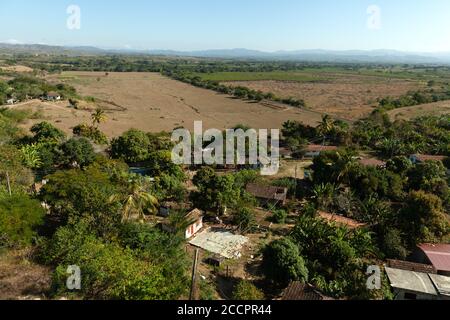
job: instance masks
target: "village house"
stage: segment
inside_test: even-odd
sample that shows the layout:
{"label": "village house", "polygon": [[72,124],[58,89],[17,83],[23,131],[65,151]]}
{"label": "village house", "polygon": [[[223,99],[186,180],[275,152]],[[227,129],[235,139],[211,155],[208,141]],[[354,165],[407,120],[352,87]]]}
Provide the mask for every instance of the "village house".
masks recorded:
{"label": "village house", "polygon": [[13,105],[17,102],[19,101],[14,98],[10,98],[6,100],[6,103],[9,105]]}
{"label": "village house", "polygon": [[[190,221],[190,223],[186,228],[184,231],[185,236],[186,240],[191,238],[200,231],[203,227],[203,214],[199,209],[195,209],[185,215],[186,220]],[[166,222],[162,224],[162,229],[167,232],[173,233],[177,231],[173,227],[173,226]]]}
{"label": "village house", "polygon": [[439,300],[439,294],[429,275],[426,273],[417,272],[406,270],[390,268],[391,267],[384,267],[389,280],[394,296],[395,300]]}
{"label": "village house", "polygon": [[305,147],[304,152],[304,158],[312,159],[317,157],[320,156],[321,153],[329,151],[334,151],[338,150],[338,147],[336,146],[313,145],[312,145],[309,145]]}
{"label": "village house", "polygon": [[60,94],[56,92],[49,92],[45,95],[44,96],[44,100],[51,101],[58,101],[62,99]]}
{"label": "village house", "polygon": [[287,196],[288,190],[287,188],[272,186],[258,185],[260,184],[251,183],[247,185],[246,190],[249,193],[259,200],[263,204],[268,204],[276,206],[277,205],[285,205],[287,200]]}
{"label": "village house", "polygon": [[358,222],[358,221],[345,217],[336,214],[326,213],[328,212],[319,211],[318,213],[319,217],[328,222],[329,223],[335,223],[341,226],[344,226],[350,229],[355,229],[362,228],[368,225]]}
{"label": "village house", "polygon": [[421,244],[413,254],[412,259],[417,262],[432,265],[435,269],[439,275],[450,276],[450,244]]}
{"label": "village house", "polygon": [[388,260],[385,270],[391,285],[396,300],[450,300],[450,277],[438,275],[434,266],[426,264],[417,263],[406,261],[392,260]]}
{"label": "village house", "polygon": [[288,301],[317,301],[330,300],[334,300],[334,299],[326,296],[320,292],[312,286],[298,281],[290,282],[290,285],[284,290],[282,295],[281,300]]}

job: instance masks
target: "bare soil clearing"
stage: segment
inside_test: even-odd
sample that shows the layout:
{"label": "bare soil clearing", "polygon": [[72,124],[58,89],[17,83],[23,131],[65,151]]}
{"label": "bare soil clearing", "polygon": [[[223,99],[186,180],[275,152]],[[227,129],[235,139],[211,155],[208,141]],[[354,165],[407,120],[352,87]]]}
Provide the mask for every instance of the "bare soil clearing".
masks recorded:
{"label": "bare soil clearing", "polygon": [[27,259],[27,251],[0,251],[0,300],[27,300],[46,299],[46,293],[50,290],[51,280],[51,272],[48,268],[34,264]]}
{"label": "bare soil clearing", "polygon": [[343,75],[328,81],[306,82],[280,81],[242,81],[226,82],[225,84],[236,86],[245,86],[255,90],[260,90],[264,92],[272,92],[276,95],[282,97],[291,97],[305,100],[308,108],[314,111],[330,114],[335,117],[352,121],[367,116],[377,105],[377,98],[389,97],[399,97],[405,94],[409,91],[423,89],[425,84],[415,80],[409,80],[391,79],[369,76],[347,75]]}
{"label": "bare soil clearing", "polygon": [[[244,101],[193,86],[164,77],[157,73],[111,73],[107,75],[102,72],[67,72],[60,75],[49,76],[49,81],[56,82],[62,82],[75,86],[80,94],[84,96],[90,96],[119,105],[124,109],[114,109],[106,108],[109,120],[99,127],[110,137],[119,135],[131,128],[152,132],[169,131],[181,126],[192,130],[194,121],[202,120],[205,128],[214,128],[223,129],[230,128],[238,124],[244,124],[257,129],[265,129],[280,128],[286,120],[298,120],[308,124],[315,125],[321,120],[321,114],[314,112],[291,107],[275,108],[258,103]],[[89,111],[71,109],[67,107],[68,102],[43,104],[45,116],[53,123],[65,131],[82,122],[89,122],[90,116]]]}
{"label": "bare soil clearing", "polygon": [[29,67],[20,65],[16,65],[12,66],[2,66],[1,65],[0,70],[8,72],[14,72],[25,73],[29,73],[33,72],[33,69]]}

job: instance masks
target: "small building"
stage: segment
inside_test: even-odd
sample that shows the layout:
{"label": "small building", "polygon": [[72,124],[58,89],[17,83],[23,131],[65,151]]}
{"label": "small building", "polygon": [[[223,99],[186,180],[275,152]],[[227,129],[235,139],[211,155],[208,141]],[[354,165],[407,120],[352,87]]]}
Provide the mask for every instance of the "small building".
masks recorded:
{"label": "small building", "polygon": [[6,103],[9,105],[13,105],[17,102],[19,101],[14,98],[10,98],[8,99],[7,99]]}
{"label": "small building", "polygon": [[205,263],[211,266],[218,268],[220,268],[226,260],[226,258],[216,254],[217,255],[214,255],[205,259]]}
{"label": "small building", "polygon": [[380,160],[375,158],[363,158],[359,160],[358,159],[358,163],[363,166],[367,167],[386,168],[386,162]]}
{"label": "small building", "polygon": [[414,164],[422,163],[427,161],[442,162],[446,159],[446,156],[438,155],[429,155],[413,154],[415,155],[411,155],[410,158],[411,162]]}
{"label": "small building", "polygon": [[328,297],[324,295],[312,286],[298,281],[295,281],[290,283],[290,284],[284,291],[282,295],[281,300],[288,301],[316,301],[331,300],[335,299]]}
{"label": "small building", "polygon": [[45,100],[50,101],[57,101],[61,100],[61,95],[59,93],[55,92],[48,92],[44,97]]}
{"label": "small building", "polygon": [[340,215],[319,211],[318,213],[319,217],[326,221],[330,223],[335,223],[341,226],[344,226],[350,229],[356,229],[366,227],[367,225],[363,223],[361,223],[353,219],[348,218]]}
{"label": "small building", "polygon": [[[203,227],[203,214],[199,209],[195,209],[188,213],[187,213],[185,217],[190,223],[186,228],[184,231],[185,236],[186,240],[191,238],[200,231]],[[174,233],[178,231],[173,227],[170,223],[166,222],[161,224],[162,230],[163,230],[170,233]]]}
{"label": "small building", "polygon": [[185,231],[185,235],[186,239],[189,239],[199,232],[203,227],[203,213],[198,209],[194,209],[193,211],[189,212],[186,216],[186,218],[193,222],[187,227]]}
{"label": "small building", "polygon": [[321,153],[329,151],[334,151],[338,150],[338,147],[336,146],[315,145],[314,145],[309,145],[305,147],[304,152],[304,158],[307,158],[312,159],[317,157],[320,156]]}
{"label": "small building", "polygon": [[423,273],[386,267],[385,270],[387,275],[396,300],[439,300],[439,294],[429,276],[427,273]]}
{"label": "small building", "polygon": [[421,244],[413,254],[413,260],[417,262],[432,265],[439,275],[450,276],[450,244]]}
{"label": "small building", "polygon": [[287,188],[272,186],[260,185],[255,183],[251,183],[246,186],[246,191],[262,202],[265,202],[266,204],[279,205],[285,205],[287,198],[288,190]]}

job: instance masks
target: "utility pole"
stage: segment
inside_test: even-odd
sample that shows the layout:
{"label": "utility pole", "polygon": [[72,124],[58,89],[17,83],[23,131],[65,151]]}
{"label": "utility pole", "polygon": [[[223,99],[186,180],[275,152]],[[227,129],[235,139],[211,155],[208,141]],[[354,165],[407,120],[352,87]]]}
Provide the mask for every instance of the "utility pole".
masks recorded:
{"label": "utility pole", "polygon": [[7,185],[8,191],[10,196],[12,196],[10,181],[9,173],[7,170],[6,172]]}
{"label": "utility pole", "polygon": [[297,185],[298,181],[297,183],[298,175],[298,164],[296,164],[295,169],[295,188],[293,197],[294,201],[296,199],[297,191]]}
{"label": "utility pole", "polygon": [[195,254],[192,272],[191,288],[189,301],[190,300],[194,300],[195,298],[195,288],[197,276],[196,277],[197,271],[198,261],[199,253],[199,249],[196,249]]}

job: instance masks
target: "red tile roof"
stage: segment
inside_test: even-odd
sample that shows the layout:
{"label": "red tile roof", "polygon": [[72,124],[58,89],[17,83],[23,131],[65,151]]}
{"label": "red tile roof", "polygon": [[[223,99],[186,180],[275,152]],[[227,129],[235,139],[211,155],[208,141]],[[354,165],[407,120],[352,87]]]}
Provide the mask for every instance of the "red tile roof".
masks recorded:
{"label": "red tile roof", "polygon": [[424,253],[430,261],[431,263],[437,271],[445,271],[450,272],[450,244],[422,244],[418,246]]}
{"label": "red tile roof", "polygon": [[321,218],[328,221],[329,222],[331,222],[346,226],[351,229],[355,229],[359,228],[364,227],[367,225],[359,222],[357,221],[349,218],[334,214],[333,214],[320,211],[318,213]]}

